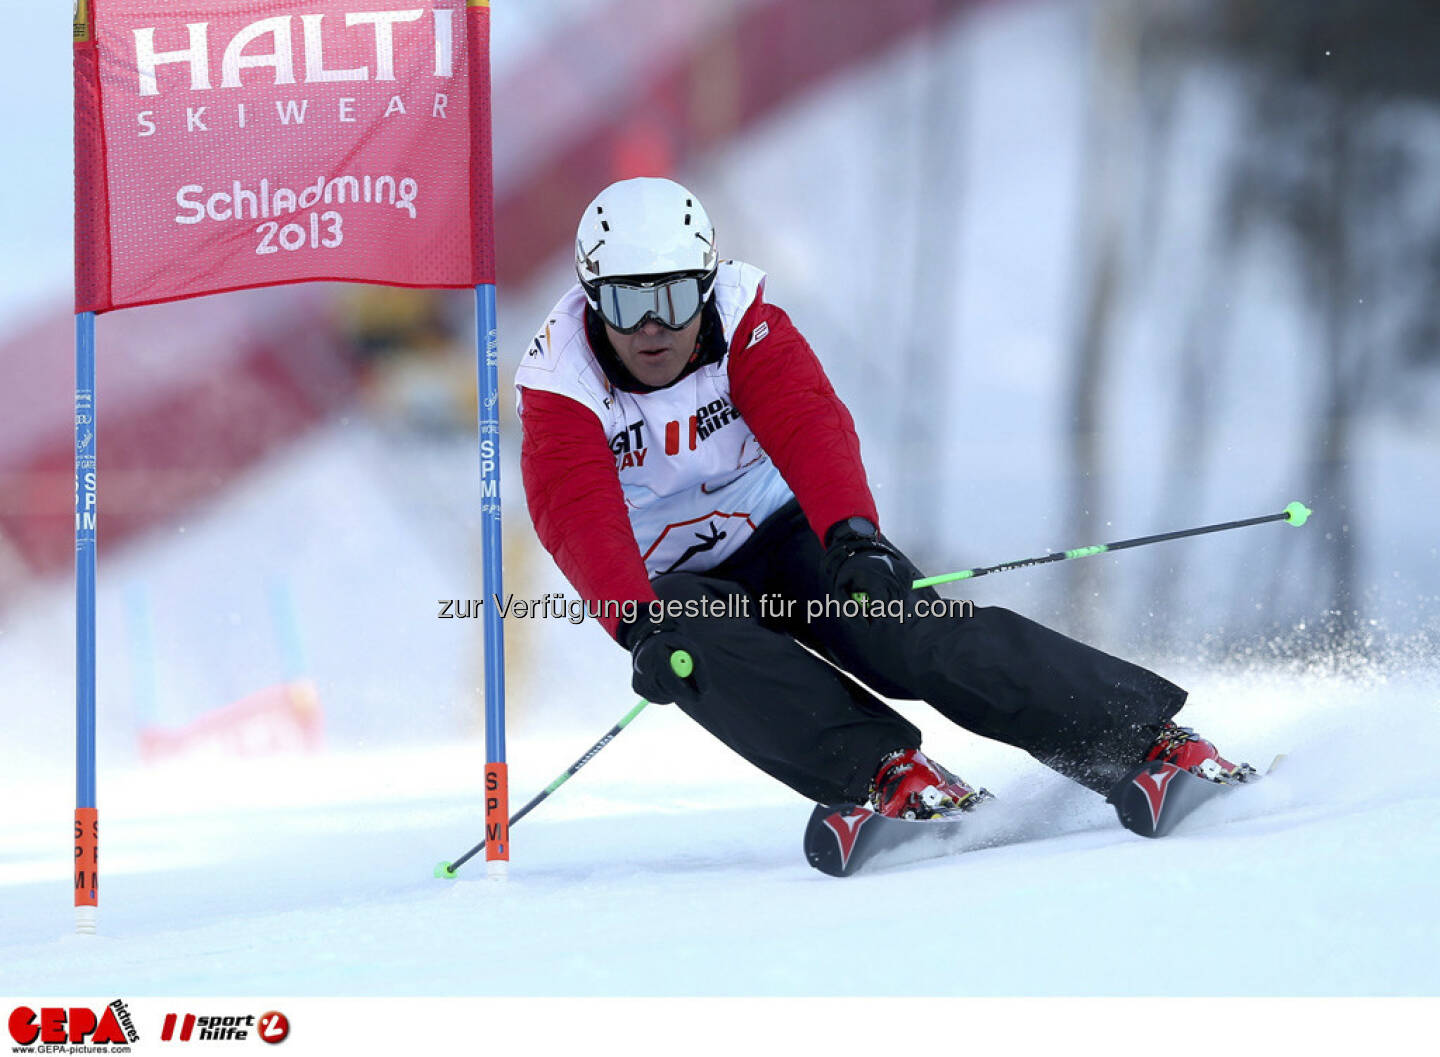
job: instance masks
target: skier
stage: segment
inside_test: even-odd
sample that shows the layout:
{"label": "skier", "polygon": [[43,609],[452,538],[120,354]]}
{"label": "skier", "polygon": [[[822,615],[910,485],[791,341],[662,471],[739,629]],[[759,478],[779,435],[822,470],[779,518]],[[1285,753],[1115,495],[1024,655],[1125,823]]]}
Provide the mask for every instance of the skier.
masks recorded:
{"label": "skier", "polygon": [[[1161,759],[1215,781],[1241,781],[1251,770],[1223,759],[1212,744],[1173,722],[1186,692],[1148,670],[1098,651],[998,606],[953,612],[932,589],[911,590],[919,570],[881,533],[852,420],[809,345],[780,308],[765,302],[763,271],[718,257],[713,226],[696,196],[672,180],[643,178],[612,183],[585,209],[576,235],[577,282],[552,310],[516,370],[517,403],[523,427],[522,470],[529,509],[540,540],[610,634],[632,655],[633,689],[651,702],[672,703],[758,768],[820,805],[865,804],[882,816],[921,819],[967,810],[988,796],[923,754],[919,729],[876,697],[923,700],[966,730],[1024,749],[1049,767],[1102,794],[1145,759]],[[687,675],[671,661],[680,650],[694,662]]]}

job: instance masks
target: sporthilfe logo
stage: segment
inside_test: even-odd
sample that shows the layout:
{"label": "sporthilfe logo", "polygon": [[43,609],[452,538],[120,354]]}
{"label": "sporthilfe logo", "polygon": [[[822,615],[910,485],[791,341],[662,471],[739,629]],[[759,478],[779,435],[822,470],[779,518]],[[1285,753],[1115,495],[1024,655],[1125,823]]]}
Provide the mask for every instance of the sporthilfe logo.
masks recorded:
{"label": "sporthilfe logo", "polygon": [[289,1034],[288,1017],[273,1009],[258,1015],[204,1015],[168,1013],[164,1020],[160,1038],[163,1042],[218,1041],[243,1041],[255,1034],[264,1042],[273,1044],[283,1041]]}

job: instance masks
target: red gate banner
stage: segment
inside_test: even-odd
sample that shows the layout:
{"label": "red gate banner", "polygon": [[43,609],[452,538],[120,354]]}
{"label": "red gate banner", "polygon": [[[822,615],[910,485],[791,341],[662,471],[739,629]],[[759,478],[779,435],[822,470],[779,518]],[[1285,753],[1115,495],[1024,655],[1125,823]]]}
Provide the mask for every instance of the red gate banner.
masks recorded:
{"label": "red gate banner", "polygon": [[236,289],[314,280],[360,281],[419,287],[465,287],[494,280],[488,53],[489,9],[480,0],[77,0],[75,24],[76,310],[97,312]]}

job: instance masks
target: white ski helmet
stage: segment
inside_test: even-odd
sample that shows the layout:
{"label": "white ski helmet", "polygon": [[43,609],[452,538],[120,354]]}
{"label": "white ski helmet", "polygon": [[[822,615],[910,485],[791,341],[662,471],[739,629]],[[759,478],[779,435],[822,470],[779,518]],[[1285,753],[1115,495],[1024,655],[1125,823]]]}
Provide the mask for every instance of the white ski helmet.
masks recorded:
{"label": "white ski helmet", "polygon": [[699,200],[683,186],[668,179],[640,177],[619,181],[608,186],[586,207],[577,230],[575,260],[577,274],[592,308],[599,309],[599,284],[608,280],[689,273],[700,278],[702,300],[710,296],[718,263],[713,225]]}

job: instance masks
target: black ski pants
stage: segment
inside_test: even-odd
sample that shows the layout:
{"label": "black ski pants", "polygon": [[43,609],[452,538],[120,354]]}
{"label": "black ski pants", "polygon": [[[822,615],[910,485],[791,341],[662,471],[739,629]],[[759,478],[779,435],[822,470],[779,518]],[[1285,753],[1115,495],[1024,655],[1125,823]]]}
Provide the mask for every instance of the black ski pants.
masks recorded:
{"label": "black ski pants", "polygon": [[[1000,607],[975,607],[969,616],[940,604],[939,616],[844,616],[835,604],[818,616],[813,605],[834,597],[820,567],[825,552],[794,501],[767,519],[736,554],[704,574],[673,572],[651,581],[659,598],[707,605],[712,614],[677,618],[681,629],[697,647],[696,667],[703,667],[704,691],[694,700],[678,703],[684,712],[751,763],[811,800],[826,804],[863,802],[881,757],[898,749],[920,747],[920,730],[865,688],[899,700],[920,699],[968,731],[1021,748],[1060,773],[1102,793],[1142,758],[1159,725],[1184,705],[1185,691],[1144,668],[1105,654]],[[943,601],[932,588],[909,595],[905,611]],[[713,615],[723,602],[730,615]]]}

